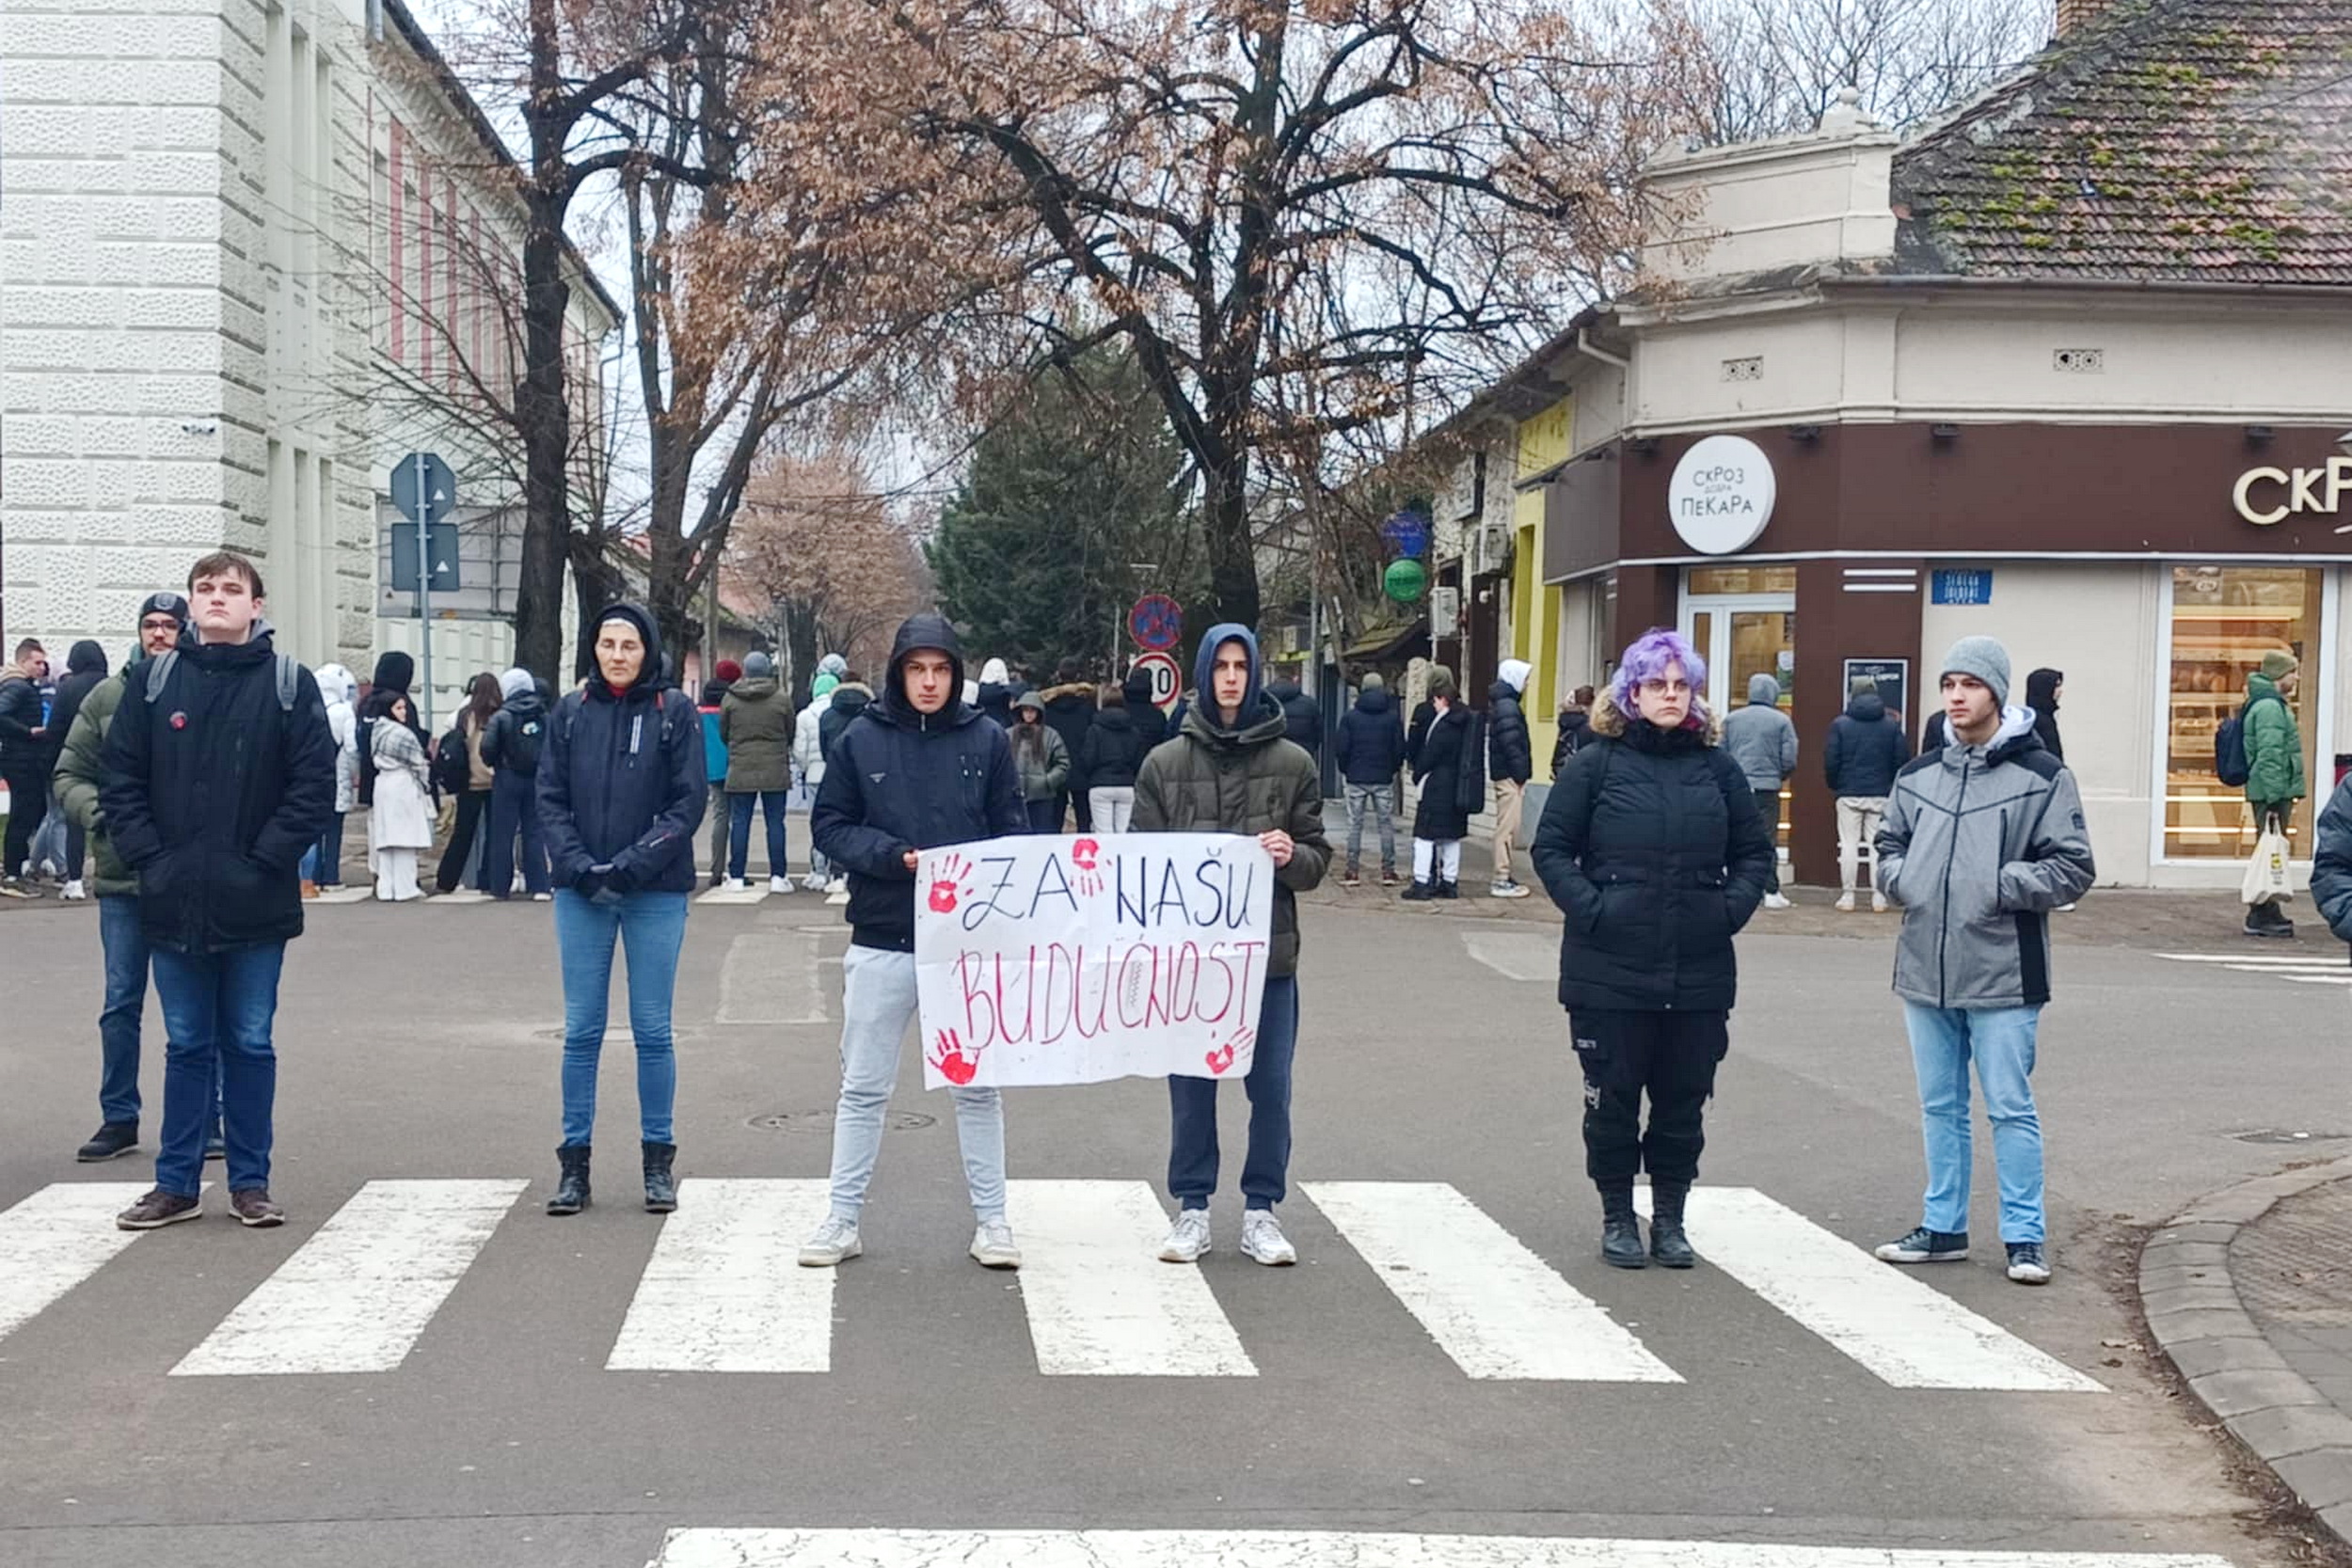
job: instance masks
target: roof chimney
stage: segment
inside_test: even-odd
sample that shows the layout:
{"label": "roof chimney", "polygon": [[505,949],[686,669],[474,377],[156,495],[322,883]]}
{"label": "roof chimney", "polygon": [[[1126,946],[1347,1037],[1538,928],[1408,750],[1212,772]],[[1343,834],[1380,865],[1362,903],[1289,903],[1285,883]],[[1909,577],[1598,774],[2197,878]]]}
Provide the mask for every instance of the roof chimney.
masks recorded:
{"label": "roof chimney", "polygon": [[2057,36],[2061,39],[2071,38],[2110,8],[2112,0],[2057,0]]}

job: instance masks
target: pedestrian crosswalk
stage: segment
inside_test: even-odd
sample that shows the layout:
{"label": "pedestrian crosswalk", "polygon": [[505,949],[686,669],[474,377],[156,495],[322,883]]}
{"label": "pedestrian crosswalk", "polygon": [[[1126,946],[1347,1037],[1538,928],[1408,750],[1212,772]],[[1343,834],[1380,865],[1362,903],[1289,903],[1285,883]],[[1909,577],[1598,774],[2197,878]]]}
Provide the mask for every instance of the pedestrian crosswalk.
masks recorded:
{"label": "pedestrian crosswalk", "polygon": [[[1366,1297],[1368,1312],[1398,1310],[1423,1334],[1430,1354],[1470,1380],[1677,1385],[1710,1375],[1699,1351],[1667,1357],[1460,1190],[1439,1181],[1309,1182],[1301,1195],[1392,1298]],[[526,1180],[498,1179],[368,1180],[170,1367],[172,1377],[384,1374],[406,1364],[466,1276],[515,1229]],[[837,1293],[881,1287],[871,1260],[841,1271],[800,1269],[797,1244],[827,1212],[822,1180],[693,1178],[682,1183],[679,1211],[663,1219],[625,1315],[578,1352],[612,1373],[826,1374],[834,1367]],[[1155,1257],[1169,1216],[1148,1183],[1131,1180],[1030,1180],[1009,1182],[1009,1211],[1026,1259],[1010,1290],[976,1294],[970,1313],[1021,1313],[1041,1376],[1244,1379],[1261,1375],[1213,1267],[1168,1266]],[[1910,1274],[1875,1262],[1861,1248],[1754,1189],[1700,1187],[1691,1197],[1690,1234],[1707,1263],[1880,1382],[1894,1388],[2094,1393],[2103,1386]],[[0,1215],[0,1343],[133,1248],[200,1247],[206,1271],[234,1270],[242,1254],[202,1244],[203,1226],[141,1235],[114,1230],[110,1216],[137,1195],[136,1183],[69,1182],[42,1188]],[[1580,1278],[1605,1295],[1597,1261]]]}
{"label": "pedestrian crosswalk", "polygon": [[2302,954],[2272,951],[2239,955],[2161,953],[2154,956],[2169,962],[2217,967],[2229,972],[2260,975],[2293,984],[2328,987],[2352,987],[2352,968],[2342,947],[2329,942]]}

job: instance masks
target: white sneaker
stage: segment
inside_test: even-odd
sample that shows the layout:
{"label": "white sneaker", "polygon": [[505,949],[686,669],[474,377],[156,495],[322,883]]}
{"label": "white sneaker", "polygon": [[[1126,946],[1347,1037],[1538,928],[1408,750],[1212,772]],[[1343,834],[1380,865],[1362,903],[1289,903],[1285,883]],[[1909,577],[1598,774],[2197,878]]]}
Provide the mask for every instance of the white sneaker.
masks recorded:
{"label": "white sneaker", "polygon": [[725,891],[740,893],[747,890],[747,885],[745,879],[740,878],[728,878],[723,885]]}
{"label": "white sneaker", "polygon": [[548,903],[552,901],[552,894],[544,892],[531,895],[533,902]]}
{"label": "white sneaker", "polygon": [[1890,907],[1887,898],[1882,894],[1874,893],[1872,896],[1872,911],[1878,913],[1888,912]]}
{"label": "white sneaker", "polygon": [[1783,895],[1776,893],[1770,893],[1764,897],[1763,906],[1766,910],[1776,911],[1784,911],[1792,907],[1791,902]]}
{"label": "white sneaker", "polygon": [[1838,912],[1853,912],[1856,908],[1856,899],[1854,895],[1850,892],[1841,895],[1835,907]]}
{"label": "white sneaker", "polygon": [[1515,899],[1530,896],[1530,890],[1513,880],[1493,883],[1490,887],[1490,896],[1502,899]]}
{"label": "white sneaker", "polygon": [[1211,1230],[1207,1209],[1184,1209],[1180,1212],[1158,1254],[1160,1260],[1172,1263],[1193,1263],[1212,1250]]}
{"label": "white sneaker", "polygon": [[1022,1264],[1022,1256],[1009,1225],[1002,1218],[979,1221],[969,1252],[970,1256],[983,1267],[995,1270],[1017,1270]]}
{"label": "white sneaker", "polygon": [[856,1221],[836,1216],[827,1217],[803,1245],[797,1258],[802,1267],[832,1267],[862,1254],[862,1244]]}
{"label": "white sneaker", "polygon": [[1279,1267],[1295,1264],[1297,1257],[1296,1251],[1282,1233],[1279,1222],[1271,1210],[1251,1209],[1246,1212],[1242,1233],[1241,1249],[1245,1255],[1263,1265]]}
{"label": "white sneaker", "polygon": [[825,882],[824,891],[830,895],[846,896],[849,891],[846,878],[837,876]]}
{"label": "white sneaker", "polygon": [[87,896],[83,880],[78,879],[68,880],[64,886],[61,896],[68,901],[82,901]]}
{"label": "white sneaker", "polygon": [[802,885],[804,890],[813,893],[821,893],[827,890],[827,880],[822,875],[812,872],[803,880]]}
{"label": "white sneaker", "polygon": [[771,895],[790,895],[796,891],[795,886],[788,876],[771,876],[769,886],[769,890]]}

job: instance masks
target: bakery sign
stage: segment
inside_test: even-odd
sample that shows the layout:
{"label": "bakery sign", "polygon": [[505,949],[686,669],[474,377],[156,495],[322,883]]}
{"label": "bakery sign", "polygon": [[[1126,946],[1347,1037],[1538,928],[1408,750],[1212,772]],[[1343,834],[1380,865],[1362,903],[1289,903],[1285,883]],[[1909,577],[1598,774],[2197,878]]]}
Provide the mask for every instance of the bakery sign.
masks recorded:
{"label": "bakery sign", "polygon": [[[2249,523],[2267,528],[2300,515],[2337,516],[2346,515],[2345,498],[2352,490],[2352,455],[2336,457],[2320,466],[2289,469],[2273,467],[2249,468],[2238,478],[2233,491],[2236,511]],[[2339,533],[2352,533],[2352,521],[2347,521],[2334,531]]]}
{"label": "bakery sign", "polygon": [[1772,516],[1776,498],[1776,480],[1770,459],[1755,442],[1738,436],[1715,435],[1697,441],[1682,456],[1673,473],[1668,493],[1670,521],[1677,535],[1691,549],[1706,555],[1728,555],[1748,547],[1761,533]]}

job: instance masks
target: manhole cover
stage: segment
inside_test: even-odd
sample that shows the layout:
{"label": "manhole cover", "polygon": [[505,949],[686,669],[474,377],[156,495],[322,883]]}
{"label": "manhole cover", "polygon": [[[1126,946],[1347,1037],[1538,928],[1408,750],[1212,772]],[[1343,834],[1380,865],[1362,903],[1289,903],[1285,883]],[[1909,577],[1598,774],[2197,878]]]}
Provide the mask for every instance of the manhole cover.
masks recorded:
{"label": "manhole cover", "polygon": [[2273,1129],[2259,1129],[2230,1135],[2235,1140],[2259,1145],[2284,1145],[2341,1141],[2352,1138],[2352,1133]]}
{"label": "manhole cover", "polygon": [[[757,1129],[787,1132],[832,1132],[835,1119],[835,1111],[830,1108],[794,1113],[774,1113],[751,1117],[747,1125]],[[936,1126],[938,1117],[923,1113],[897,1112],[885,1117],[885,1131],[917,1131]]]}

